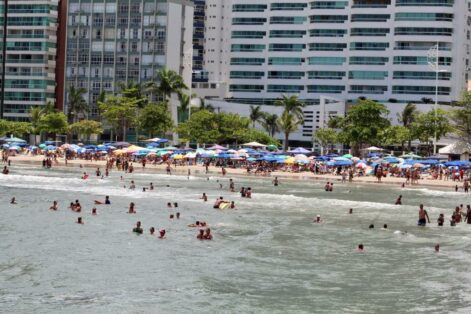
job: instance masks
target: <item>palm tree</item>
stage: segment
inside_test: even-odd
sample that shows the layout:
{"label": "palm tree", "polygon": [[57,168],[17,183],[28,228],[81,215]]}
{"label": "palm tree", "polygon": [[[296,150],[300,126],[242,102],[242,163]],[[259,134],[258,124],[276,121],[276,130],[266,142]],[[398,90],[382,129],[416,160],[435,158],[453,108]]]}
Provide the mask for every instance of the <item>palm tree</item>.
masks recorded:
{"label": "palm tree", "polygon": [[158,82],[149,82],[147,85],[147,89],[156,94],[161,96],[166,102],[174,93],[180,94],[183,90],[188,89],[184,82],[183,78],[175,71],[164,68],[158,72],[157,71]]}
{"label": "palm tree", "polygon": [[278,120],[278,115],[265,112],[264,111],[262,119],[261,124],[263,127],[272,138],[276,133],[280,131],[280,129],[277,122]]}
{"label": "palm tree", "polygon": [[263,117],[263,113],[260,105],[258,106],[254,106],[250,105],[250,113],[249,117],[252,122],[252,127],[255,128],[255,126],[256,122],[260,122],[261,121]]}
{"label": "palm tree", "polygon": [[[39,125],[41,118],[45,115],[56,111],[54,104],[50,101],[49,101],[43,106],[34,106],[30,108],[30,116],[32,129],[32,133],[33,135],[37,135],[37,133]],[[34,136],[34,144],[36,144],[36,136]],[[41,136],[41,131],[40,134]]]}
{"label": "palm tree", "polygon": [[87,91],[85,88],[76,88],[72,85],[69,89],[69,93],[68,106],[67,114],[69,122],[70,123],[76,122],[79,115],[84,115],[89,112],[89,107],[83,96]]}
{"label": "palm tree", "polygon": [[145,95],[145,89],[143,84],[132,81],[128,83],[120,82],[119,81],[118,86],[122,95],[127,98],[133,98],[138,100],[137,107],[142,108],[147,105],[148,101],[148,99]]}
{"label": "palm tree", "polygon": [[284,151],[288,150],[289,139],[289,135],[297,130],[298,130],[299,126],[302,125],[303,121],[298,117],[294,114],[287,111],[285,111],[278,119],[278,125],[280,129],[280,130],[284,132]]}
{"label": "palm tree", "polygon": [[302,122],[304,119],[304,113],[302,109],[303,109],[304,105],[298,98],[298,97],[294,95],[292,96],[283,95],[281,99],[276,101],[275,104],[276,106],[280,106],[284,108],[283,113],[287,113],[292,114]]}
{"label": "palm tree", "polygon": [[[416,119],[418,112],[416,105],[412,103],[408,103],[405,107],[402,112],[397,114],[398,120],[404,127],[410,130],[412,126],[412,125]],[[411,148],[411,139],[409,139],[408,144],[408,149],[410,152]]]}

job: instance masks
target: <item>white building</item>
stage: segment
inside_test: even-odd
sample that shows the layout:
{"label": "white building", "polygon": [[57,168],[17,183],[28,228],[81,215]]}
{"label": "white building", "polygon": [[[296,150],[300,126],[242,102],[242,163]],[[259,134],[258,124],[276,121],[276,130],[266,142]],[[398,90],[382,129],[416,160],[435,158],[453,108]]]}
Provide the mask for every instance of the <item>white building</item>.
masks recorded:
{"label": "white building", "polygon": [[[208,0],[206,17],[205,68],[208,72],[209,82],[221,87],[226,100],[237,103],[270,105],[283,94],[296,94],[309,105],[317,106],[324,95],[352,103],[359,97],[366,97],[400,108],[409,102],[422,102],[422,97],[434,101],[438,82],[438,101],[445,104],[459,99],[461,92],[467,88],[470,46],[471,18],[471,0],[348,0],[336,1],[300,0]],[[439,44],[439,73],[436,81],[437,72],[429,66],[428,58],[429,50]],[[218,95],[211,89],[208,95]],[[197,90],[204,95],[205,91]]]}

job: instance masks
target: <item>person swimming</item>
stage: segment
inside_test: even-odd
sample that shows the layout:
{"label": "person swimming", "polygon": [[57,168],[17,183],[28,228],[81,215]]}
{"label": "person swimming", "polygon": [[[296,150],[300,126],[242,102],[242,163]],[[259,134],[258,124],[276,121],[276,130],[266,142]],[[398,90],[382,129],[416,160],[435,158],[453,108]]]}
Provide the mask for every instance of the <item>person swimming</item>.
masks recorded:
{"label": "person swimming", "polygon": [[444,225],[445,217],[444,219],[444,214],[442,213],[440,213],[438,218],[437,221],[438,226],[442,226]]}
{"label": "person swimming", "polygon": [[246,196],[246,191],[244,187],[242,187],[240,191],[240,194],[242,198],[245,198]]}
{"label": "person swimming", "polygon": [[321,223],[322,222],[320,214],[319,216],[318,214],[314,220],[315,223]]}
{"label": "person swimming", "polygon": [[159,237],[160,239],[164,239],[166,234],[166,230],[164,229],[163,229],[159,231],[160,236]]}
{"label": "person swimming", "polygon": [[388,229],[388,225],[386,224],[384,224],[382,229],[384,230]]}
{"label": "person swimming", "polygon": [[135,206],[134,202],[131,202],[129,206],[129,208],[128,213],[131,214],[136,214]]}
{"label": "person swimming", "polygon": [[396,205],[402,205],[402,195],[399,195],[399,196],[396,201],[395,204]]}
{"label": "person swimming", "polygon": [[364,252],[364,245],[363,244],[359,244],[357,250],[359,252]]}
{"label": "person swimming", "polygon": [[136,183],[132,180],[130,184],[130,185],[129,189],[134,190],[136,188],[135,184]]}
{"label": "person swimming", "polygon": [[272,182],[275,187],[279,185],[279,181],[277,175]]}
{"label": "person swimming", "polygon": [[188,225],[188,227],[201,227],[201,225],[200,221],[197,221],[193,224]]}
{"label": "person swimming", "polygon": [[369,229],[374,229],[374,224],[370,224],[369,227]]}
{"label": "person swimming", "polygon": [[211,230],[210,228],[206,228],[204,235],[204,240],[212,240],[213,238],[212,233],[211,235]]}
{"label": "person swimming", "polygon": [[98,208],[94,207],[92,209],[92,215],[97,215],[97,209]]}
{"label": "person swimming", "polygon": [[80,203],[79,200],[76,200],[74,205],[73,210],[77,212],[81,212],[81,208],[82,208]]}
{"label": "person swimming", "polygon": [[214,209],[219,209],[220,204],[224,201],[222,196],[218,198],[215,202],[213,206]]}
{"label": "person swimming", "polygon": [[176,215],[176,219],[180,219],[180,212],[177,212]]}
{"label": "person swimming", "polygon": [[89,175],[85,172],[84,172],[81,178],[84,180],[88,179]]}
{"label": "person swimming", "polygon": [[173,203],[174,208],[178,208],[178,203],[176,202]]}
{"label": "person swimming", "polygon": [[144,187],[143,186],[142,192],[146,192],[146,188]]}
{"label": "person swimming", "polygon": [[53,203],[51,207],[48,209],[53,210],[58,210],[58,203],[57,201],[53,201]]}
{"label": "person swimming", "polygon": [[111,203],[109,197],[110,196],[105,196],[105,200],[104,201],[96,200],[94,201],[96,205],[101,205],[105,204],[106,205],[110,205]]}
{"label": "person swimming", "polygon": [[231,209],[235,209],[236,208],[235,203],[234,201],[231,201],[230,207]]}
{"label": "person swimming", "polygon": [[440,247],[439,243],[438,245],[437,243],[434,248],[436,253],[439,253]]}
{"label": "person swimming", "polygon": [[349,210],[349,214],[353,214],[353,208],[350,208]]}
{"label": "person swimming", "polygon": [[77,220],[77,222],[75,223],[80,224],[84,224],[83,219],[82,221],[82,217],[78,217]]}
{"label": "person swimming", "polygon": [[251,198],[252,194],[252,190],[251,187],[248,187],[246,190],[246,195],[245,197],[247,198]]}
{"label": "person swimming", "polygon": [[152,182],[151,181],[149,188],[150,190],[154,190],[154,187]]}
{"label": "person swimming", "polygon": [[206,193],[203,193],[202,197],[200,198],[203,199],[204,202],[207,202],[208,199]]}
{"label": "person swimming", "polygon": [[135,226],[132,231],[135,233],[140,234],[144,233],[143,232],[143,228],[141,227],[141,223],[139,220],[136,224],[136,228]]}
{"label": "person swimming", "polygon": [[150,235],[154,235],[155,231],[155,228],[153,227],[151,227],[149,231],[150,231]]}
{"label": "person swimming", "polygon": [[169,217],[169,219],[172,219],[170,220],[174,219],[174,215],[172,213]]}
{"label": "person swimming", "polygon": [[16,199],[17,198],[13,197],[10,202],[10,204],[17,204]]}
{"label": "person swimming", "polygon": [[172,205],[169,201],[167,204],[167,208],[172,208]]}
{"label": "person swimming", "polygon": [[197,239],[202,240],[204,240],[204,235],[205,237],[204,233],[204,229],[200,229],[199,232],[198,236],[197,234]]}

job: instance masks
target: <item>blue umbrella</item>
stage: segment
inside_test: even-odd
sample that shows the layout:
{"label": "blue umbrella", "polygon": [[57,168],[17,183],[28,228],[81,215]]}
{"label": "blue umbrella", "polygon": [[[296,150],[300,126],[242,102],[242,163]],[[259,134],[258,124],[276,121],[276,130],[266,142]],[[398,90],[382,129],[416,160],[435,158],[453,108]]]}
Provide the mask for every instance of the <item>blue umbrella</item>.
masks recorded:
{"label": "blue umbrella", "polygon": [[352,161],[348,160],[338,160],[333,162],[333,166],[350,166],[354,163]]}
{"label": "blue umbrella", "polygon": [[288,151],[288,153],[295,154],[307,154],[312,152],[304,148],[300,147],[299,147],[293,150]]}

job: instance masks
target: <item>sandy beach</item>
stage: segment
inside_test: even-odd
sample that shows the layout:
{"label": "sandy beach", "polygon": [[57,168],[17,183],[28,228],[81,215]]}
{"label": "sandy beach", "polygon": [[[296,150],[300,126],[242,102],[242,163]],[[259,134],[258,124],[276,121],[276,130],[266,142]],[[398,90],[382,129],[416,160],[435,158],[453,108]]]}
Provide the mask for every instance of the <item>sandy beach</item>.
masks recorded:
{"label": "sandy beach", "polygon": [[[297,173],[280,171],[274,172],[267,176],[251,174],[247,174],[246,169],[240,168],[226,168],[227,172],[226,177],[234,176],[237,177],[246,177],[266,179],[271,179],[276,176],[281,180],[307,180],[322,181],[339,182],[343,179],[339,175],[325,174],[321,175],[308,172],[301,172]],[[419,184],[407,185],[408,188],[422,188],[424,187],[450,191],[454,189],[457,184],[461,191],[462,182],[454,182],[451,180],[446,181],[442,180],[434,180],[426,176],[419,180]],[[66,165],[64,159],[60,158],[57,164],[53,165],[54,168],[67,167],[80,167],[96,169],[97,167],[104,168],[106,164],[106,160],[84,160],[80,159],[72,160],[68,160]],[[383,178],[381,183],[378,183],[376,178],[372,176],[365,176],[363,177],[354,177],[352,184],[369,184],[392,185],[396,186],[401,185],[405,182],[405,178],[389,177]],[[202,176],[206,175],[204,166],[199,165],[194,165],[190,166],[182,166],[172,167],[172,174],[183,175],[187,175],[189,168],[191,171],[191,175],[198,176]],[[34,156],[17,155],[10,157],[12,164],[29,164],[42,165],[43,155]],[[150,172],[165,173],[166,164],[158,165],[147,164],[144,170],[140,163],[134,163],[134,171],[141,172]],[[221,172],[221,168],[212,166],[208,170],[208,175],[217,175],[222,176]]]}

